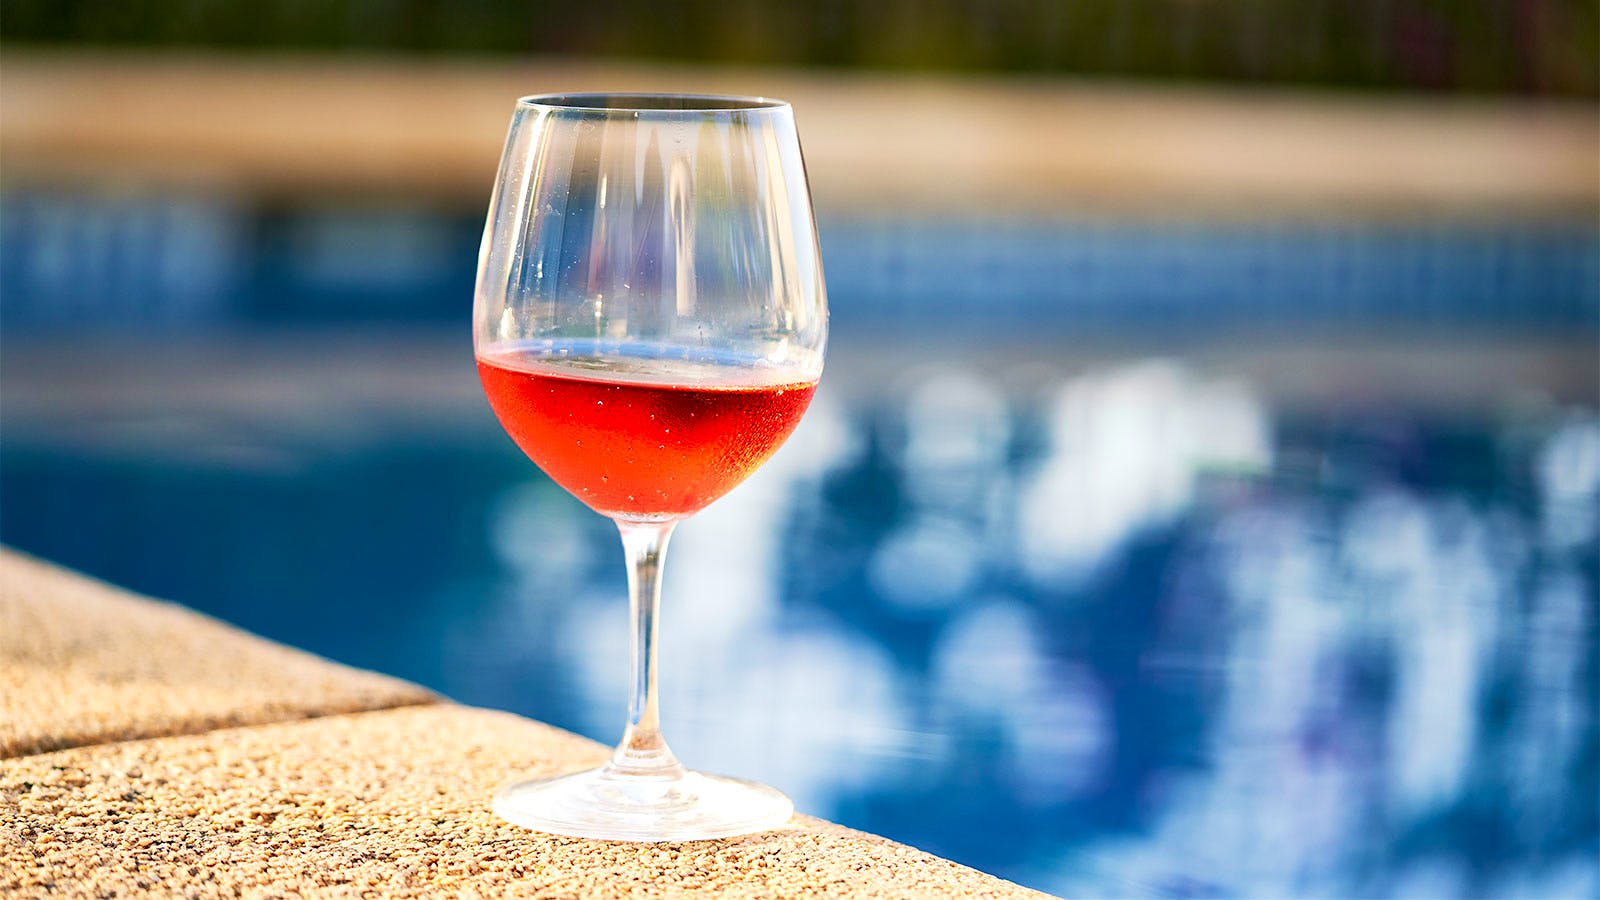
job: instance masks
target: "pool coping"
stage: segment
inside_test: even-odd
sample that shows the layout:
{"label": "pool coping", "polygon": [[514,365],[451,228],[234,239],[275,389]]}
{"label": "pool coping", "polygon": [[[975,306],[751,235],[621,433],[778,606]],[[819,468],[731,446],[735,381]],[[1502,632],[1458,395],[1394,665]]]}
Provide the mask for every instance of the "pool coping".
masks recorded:
{"label": "pool coping", "polygon": [[1039,897],[1045,895],[886,839],[801,815],[774,832],[728,840],[659,844],[590,841],[532,833],[496,819],[487,804],[498,780],[582,769],[604,758],[605,748],[584,738],[520,716],[463,706],[399,680],[339,665],[252,635],[179,606],[145,598],[11,551],[0,551],[0,714],[0,892],[114,896],[154,891],[188,895],[435,896],[442,892],[483,896],[862,896]]}

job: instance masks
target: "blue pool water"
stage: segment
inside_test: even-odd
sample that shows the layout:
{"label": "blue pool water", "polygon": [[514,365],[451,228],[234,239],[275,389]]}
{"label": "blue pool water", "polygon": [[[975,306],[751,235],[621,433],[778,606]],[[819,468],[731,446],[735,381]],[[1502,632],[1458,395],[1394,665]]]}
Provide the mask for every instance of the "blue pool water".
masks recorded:
{"label": "blue pool water", "polygon": [[[1512,391],[1465,408],[1381,396],[1344,401],[1285,393],[1265,378],[1222,373],[1216,364],[1142,355],[1058,366],[1055,350],[928,363],[843,344],[801,431],[757,477],[681,528],[669,560],[665,605],[665,716],[676,750],[692,765],[766,780],[792,793],[800,807],[1065,896],[1590,896],[1600,884],[1596,618],[1600,421],[1591,399]],[[112,345],[64,365],[59,348],[10,353],[0,469],[0,540],[334,658],[413,679],[465,702],[515,710],[610,742],[620,732],[626,675],[623,568],[613,529],[540,476],[498,431],[477,395],[461,335],[408,337],[398,361],[369,336],[341,355],[338,335],[302,350],[292,335],[203,350]]]}
{"label": "blue pool water", "polygon": [[[1041,328],[1086,332],[1130,329],[1194,337],[1267,326],[1400,327],[1557,330],[1600,325],[1600,231],[1589,221],[1416,220],[1386,223],[1309,218],[1265,221],[1129,220],[1081,215],[1030,219],[976,214],[953,218],[831,216],[821,210],[820,235],[836,324],[938,333],[960,328],[992,334]],[[117,333],[133,330],[342,322],[464,321],[482,229],[482,209],[446,213],[424,207],[282,209],[264,212],[227,197],[129,193],[110,197],[13,188],[0,193],[0,323],[9,328],[68,328]]]}
{"label": "blue pool water", "polygon": [[[1590,225],[1115,224],[1080,222],[842,223],[823,229],[836,337],[817,402],[789,444],[752,480],[679,529],[666,570],[663,665],[666,732],[687,764],[771,782],[801,808],[1069,897],[1591,897],[1600,892],[1600,366],[1600,238]],[[256,215],[215,199],[89,200],[10,193],[0,205],[0,541],[330,657],[418,681],[464,702],[513,710],[610,742],[621,730],[627,669],[623,565],[614,529],[539,475],[497,428],[475,383],[465,322],[477,227],[468,216],[319,212]]]}

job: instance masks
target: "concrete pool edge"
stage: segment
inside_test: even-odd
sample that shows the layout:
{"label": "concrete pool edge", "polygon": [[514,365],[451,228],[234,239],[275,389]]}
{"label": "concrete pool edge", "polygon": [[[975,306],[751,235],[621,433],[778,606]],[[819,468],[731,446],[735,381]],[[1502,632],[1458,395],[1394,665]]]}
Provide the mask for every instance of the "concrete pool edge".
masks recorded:
{"label": "concrete pool edge", "polygon": [[[11,624],[0,643],[0,675],[8,684],[0,721],[46,723],[43,704],[20,707],[50,660],[66,660],[49,700],[61,722],[119,711],[115,726],[80,738],[79,746],[38,752],[9,733],[11,758],[0,759],[0,890],[98,897],[145,891],[346,894],[376,891],[386,896],[429,896],[445,890],[485,895],[536,893],[647,897],[701,892],[724,896],[926,896],[1031,897],[1044,895],[886,839],[799,815],[781,830],[744,838],[665,845],[608,843],[534,834],[500,821],[489,811],[489,795],[505,780],[590,766],[606,752],[592,741],[518,716],[452,704],[402,682],[328,663],[161,602],[141,598],[7,551],[0,553],[0,622]],[[245,677],[275,663],[302,672],[243,693],[159,677],[164,650],[199,678],[230,670]],[[216,710],[231,697],[257,722],[231,722]],[[131,625],[134,617],[157,620],[165,636]],[[164,694],[159,704],[124,703],[135,694]],[[185,701],[202,706],[202,716],[173,715]],[[87,599],[111,611],[97,616],[81,613]],[[207,642],[218,644],[221,656],[190,651]],[[140,736],[140,728],[166,728],[161,736]]]}

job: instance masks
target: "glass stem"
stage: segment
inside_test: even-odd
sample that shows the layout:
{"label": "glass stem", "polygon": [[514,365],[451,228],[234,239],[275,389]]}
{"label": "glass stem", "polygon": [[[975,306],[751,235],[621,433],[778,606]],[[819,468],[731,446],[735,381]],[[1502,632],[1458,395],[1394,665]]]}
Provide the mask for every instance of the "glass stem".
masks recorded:
{"label": "glass stem", "polygon": [[657,639],[661,576],[666,550],[676,522],[641,522],[617,520],[629,567],[632,672],[628,723],[623,738],[606,767],[608,774],[620,776],[677,779],[686,774],[661,735],[657,672]]}

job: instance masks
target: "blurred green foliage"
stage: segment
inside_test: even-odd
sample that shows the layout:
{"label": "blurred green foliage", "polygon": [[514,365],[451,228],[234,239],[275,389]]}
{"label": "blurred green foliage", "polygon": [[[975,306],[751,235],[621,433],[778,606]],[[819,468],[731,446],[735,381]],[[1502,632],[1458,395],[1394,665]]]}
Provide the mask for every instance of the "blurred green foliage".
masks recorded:
{"label": "blurred green foliage", "polygon": [[551,53],[676,60],[922,70],[1031,72],[1558,96],[1594,96],[1600,93],[1600,5],[1593,0],[812,0],[622,0],[560,3],[539,0],[3,0],[0,37],[8,42],[454,53]]}

